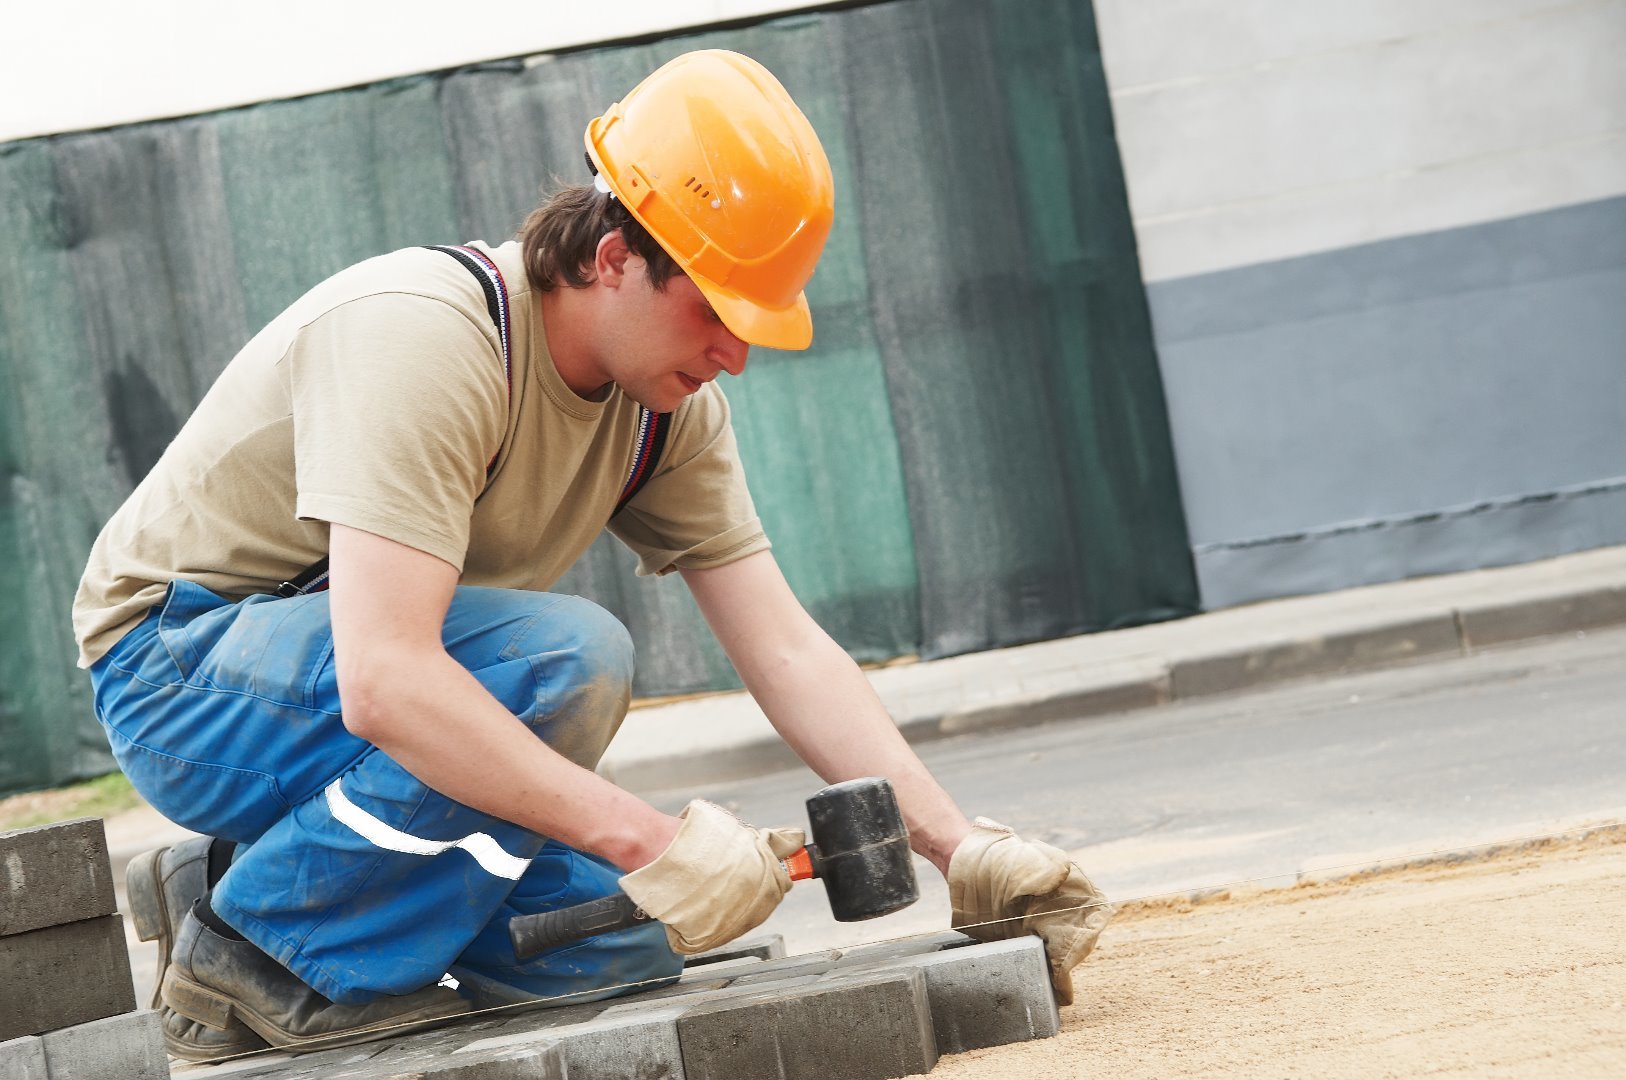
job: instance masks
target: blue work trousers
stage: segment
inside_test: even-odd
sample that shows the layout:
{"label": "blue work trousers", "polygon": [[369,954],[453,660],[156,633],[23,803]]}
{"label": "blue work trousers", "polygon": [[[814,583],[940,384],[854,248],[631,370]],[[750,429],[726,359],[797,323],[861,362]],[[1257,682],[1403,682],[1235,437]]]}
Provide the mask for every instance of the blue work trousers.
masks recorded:
{"label": "blue work trousers", "polygon": [[[327,593],[289,598],[257,596],[233,603],[187,581],[172,583],[163,603],[91,668],[96,708],[119,764],[139,792],[165,816],[187,828],[241,844],[230,868],[211,894],[213,907],[224,920],[326,997],[349,1005],[416,990],[452,973],[481,1005],[571,995],[574,1002],[625,992],[622,986],[672,978],[682,967],[657,923],[586,939],[520,963],[507,940],[509,918],[596,899],[616,891],[617,871],[606,863],[450,799],[423,784],[382,751],[347,732],[341,720]],[[576,597],[464,586],[458,588],[442,629],[446,648],[490,693],[553,749],[585,768],[593,768],[622,720],[629,700],[634,648],[622,625],[598,606]]]}

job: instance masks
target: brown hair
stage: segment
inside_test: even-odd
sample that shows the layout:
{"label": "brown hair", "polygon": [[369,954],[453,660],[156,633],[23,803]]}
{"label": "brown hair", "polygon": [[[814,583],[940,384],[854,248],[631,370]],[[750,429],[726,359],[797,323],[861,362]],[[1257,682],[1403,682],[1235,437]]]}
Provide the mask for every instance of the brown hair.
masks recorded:
{"label": "brown hair", "polygon": [[558,189],[527,217],[516,238],[522,242],[523,259],[530,282],[538,291],[548,292],[561,285],[579,289],[594,283],[593,269],[598,241],[606,234],[619,228],[631,252],[646,261],[648,279],[659,290],[678,270],[677,264],[617,199],[588,185],[571,185]]}

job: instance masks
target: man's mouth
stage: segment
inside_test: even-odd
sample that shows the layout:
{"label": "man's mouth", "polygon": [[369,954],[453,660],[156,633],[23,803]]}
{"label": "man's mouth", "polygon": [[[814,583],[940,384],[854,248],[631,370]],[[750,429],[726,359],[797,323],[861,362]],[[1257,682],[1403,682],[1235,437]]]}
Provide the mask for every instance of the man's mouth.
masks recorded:
{"label": "man's mouth", "polygon": [[685,373],[678,372],[679,379],[685,384],[688,393],[693,393],[699,390],[703,384],[700,380],[695,379]]}

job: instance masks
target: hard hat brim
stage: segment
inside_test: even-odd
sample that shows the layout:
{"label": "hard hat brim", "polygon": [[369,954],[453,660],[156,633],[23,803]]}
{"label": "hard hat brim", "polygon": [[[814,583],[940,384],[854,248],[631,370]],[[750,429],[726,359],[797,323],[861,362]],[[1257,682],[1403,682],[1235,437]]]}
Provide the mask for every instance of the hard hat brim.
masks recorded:
{"label": "hard hat brim", "polygon": [[811,343],[813,334],[811,314],[805,293],[798,293],[793,304],[783,309],[765,308],[691,273],[690,278],[710,303],[725,326],[737,337],[751,345],[782,350],[798,351],[807,349]]}

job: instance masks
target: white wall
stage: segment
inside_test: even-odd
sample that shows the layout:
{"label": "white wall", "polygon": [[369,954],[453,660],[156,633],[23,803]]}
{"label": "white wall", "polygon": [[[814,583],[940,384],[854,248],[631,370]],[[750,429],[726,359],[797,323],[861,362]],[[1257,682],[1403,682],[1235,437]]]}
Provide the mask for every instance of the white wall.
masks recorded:
{"label": "white wall", "polygon": [[1626,193],[1626,0],[1354,0],[1348,4],[1294,0],[1096,0],[1104,58],[1145,278],[1153,282],[1588,202]]}
{"label": "white wall", "polygon": [[456,6],[443,0],[279,0],[266,4],[207,0],[92,0],[58,4],[4,0],[0,4],[0,141],[188,114],[355,85],[397,76],[808,7],[807,0],[619,0],[615,3],[485,0]]}

